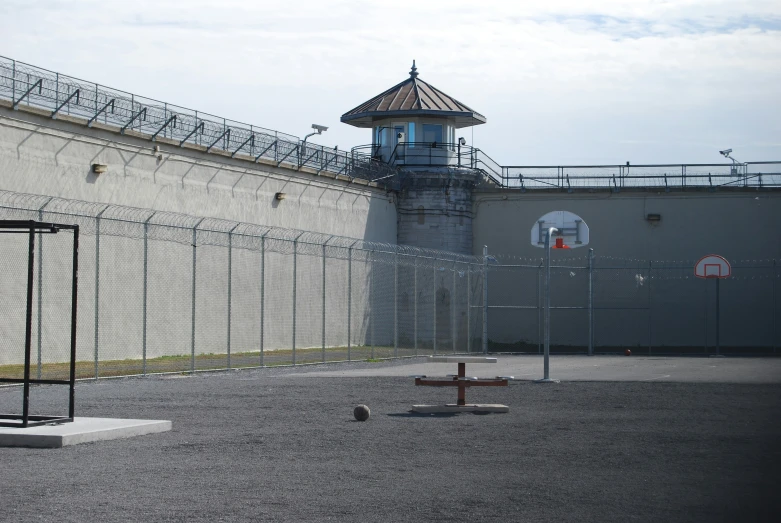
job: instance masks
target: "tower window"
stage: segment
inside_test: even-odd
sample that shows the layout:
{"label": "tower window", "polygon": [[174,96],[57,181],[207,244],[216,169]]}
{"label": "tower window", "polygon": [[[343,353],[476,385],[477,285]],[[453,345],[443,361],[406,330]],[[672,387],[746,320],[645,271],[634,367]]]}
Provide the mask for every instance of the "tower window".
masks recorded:
{"label": "tower window", "polygon": [[441,144],[443,141],[443,128],[441,124],[423,124],[422,126],[423,142],[429,143],[436,143]]}
{"label": "tower window", "polygon": [[419,225],[424,225],[425,223],[425,210],[423,206],[419,206],[417,209],[417,221]]}

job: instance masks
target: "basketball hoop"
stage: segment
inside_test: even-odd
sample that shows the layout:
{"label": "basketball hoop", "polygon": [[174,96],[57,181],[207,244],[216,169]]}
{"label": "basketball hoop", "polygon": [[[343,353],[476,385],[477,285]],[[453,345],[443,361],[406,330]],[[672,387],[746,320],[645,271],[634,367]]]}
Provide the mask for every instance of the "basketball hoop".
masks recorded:
{"label": "basketball hoop", "polygon": [[564,238],[562,237],[557,237],[555,240],[555,244],[550,248],[555,249],[570,249],[570,247],[564,243]]}
{"label": "basketball hoop", "polygon": [[550,378],[549,358],[550,352],[550,249],[569,249],[586,246],[589,242],[589,229],[586,223],[576,214],[566,211],[552,211],[539,218],[531,229],[531,246],[545,249],[544,310],[544,377],[534,382],[539,383],[555,383],[559,381]]}

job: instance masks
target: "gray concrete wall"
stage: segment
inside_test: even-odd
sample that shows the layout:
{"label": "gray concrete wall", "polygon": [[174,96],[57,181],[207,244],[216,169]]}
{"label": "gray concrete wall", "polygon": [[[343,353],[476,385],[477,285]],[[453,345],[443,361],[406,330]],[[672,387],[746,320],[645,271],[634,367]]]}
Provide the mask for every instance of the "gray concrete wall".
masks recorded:
{"label": "gray concrete wall", "polygon": [[419,170],[410,173],[404,183],[404,188],[399,195],[398,218],[398,244],[442,250],[464,254],[472,254],[472,193],[475,175],[471,172],[452,169],[439,172]]}
{"label": "gray concrete wall", "polygon": [[[492,309],[489,318],[489,340],[536,351],[542,338],[541,323],[537,307],[541,293],[540,265],[543,251],[530,245],[530,230],[538,218],[552,210],[566,210],[578,214],[588,223],[595,260],[593,277],[595,313],[594,344],[605,347],[714,347],[716,343],[716,282],[694,278],[693,264],[705,254],[720,254],[734,265],[733,277],[720,283],[720,345],[735,347],[781,347],[781,281],[778,274],[781,263],[781,191],[722,190],[717,191],[552,193],[482,190],[474,196],[473,253],[480,253],[484,244],[504,264],[520,266],[494,269],[489,278],[489,303],[493,305],[523,306],[527,309]],[[553,264],[567,267],[552,271],[552,305],[579,308],[553,310],[551,344],[585,348],[588,344],[588,248],[552,252]],[[651,222],[645,218],[649,214],[661,214],[661,221]]]}
{"label": "gray concrete wall", "polygon": [[[396,208],[385,191],[359,180],[352,184],[329,175],[317,176],[310,168],[299,171],[233,158],[219,152],[205,153],[188,146],[182,148],[164,138],[154,142],[130,132],[121,136],[116,129],[96,124],[89,129],[79,119],[63,116],[53,120],[30,108],[14,112],[0,103],[0,189],[103,203],[109,203],[266,225],[298,229],[389,243],[396,243]],[[91,172],[92,163],[106,164],[109,170],[99,176]],[[287,197],[282,203],[273,198],[276,192],[285,192]],[[158,153],[153,150],[156,144],[162,150]]]}

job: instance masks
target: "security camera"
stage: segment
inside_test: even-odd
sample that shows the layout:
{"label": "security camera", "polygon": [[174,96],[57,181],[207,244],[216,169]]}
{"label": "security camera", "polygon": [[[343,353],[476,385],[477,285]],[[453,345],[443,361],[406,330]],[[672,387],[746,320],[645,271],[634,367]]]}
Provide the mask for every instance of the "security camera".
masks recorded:
{"label": "security camera", "polygon": [[328,127],[316,124],[312,124],[312,128],[319,134],[323,132],[328,130]]}
{"label": "security camera", "polygon": [[466,141],[465,138],[461,137],[459,139],[459,144],[463,146],[466,145]]}
{"label": "security camera", "polygon": [[728,157],[731,153],[733,151],[731,148],[729,149],[719,151],[723,156]]}

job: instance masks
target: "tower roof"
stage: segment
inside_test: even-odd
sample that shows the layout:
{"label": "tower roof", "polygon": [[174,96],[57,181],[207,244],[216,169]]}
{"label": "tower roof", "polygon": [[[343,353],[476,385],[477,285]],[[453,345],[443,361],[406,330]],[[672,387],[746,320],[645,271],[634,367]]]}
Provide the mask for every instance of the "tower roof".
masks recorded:
{"label": "tower roof", "polygon": [[469,107],[424,81],[418,78],[417,70],[414,60],[409,78],[349,111],[341,116],[341,121],[357,127],[371,128],[374,120],[389,117],[433,116],[455,118],[455,124],[457,128],[479,125],[486,122],[486,118]]}

